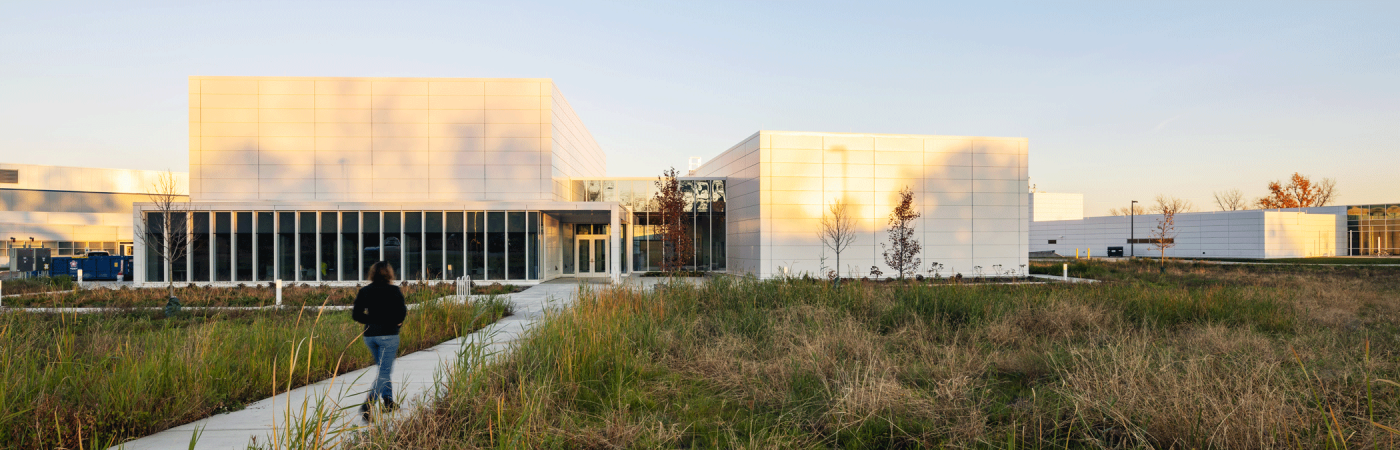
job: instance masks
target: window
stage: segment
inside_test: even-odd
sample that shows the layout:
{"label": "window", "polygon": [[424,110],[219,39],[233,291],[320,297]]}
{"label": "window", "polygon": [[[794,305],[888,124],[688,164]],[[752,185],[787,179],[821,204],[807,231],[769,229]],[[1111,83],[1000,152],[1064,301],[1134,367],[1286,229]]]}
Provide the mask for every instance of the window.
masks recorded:
{"label": "window", "polygon": [[506,272],[505,211],[491,211],[486,213],[487,257],[486,279],[495,280],[505,280]]}
{"label": "window", "polygon": [[360,253],[359,244],[360,231],[359,226],[359,212],[341,212],[341,247],[340,251],[342,260],[340,265],[341,271],[341,279],[347,281],[357,281],[359,263],[358,258]]}
{"label": "window", "polygon": [[213,263],[215,275],[215,281],[232,281],[232,225],[230,212],[214,212],[215,224],[214,259]]}
{"label": "window", "polygon": [[423,280],[423,263],[424,259],[422,233],[423,235],[423,216],[421,212],[413,211],[404,213],[403,244],[404,248],[403,259],[404,271],[401,275],[406,280]]}
{"label": "window", "polygon": [[298,252],[297,279],[301,281],[316,281],[318,272],[316,262],[317,256],[316,212],[299,212],[297,228],[298,232]]}
{"label": "window", "polygon": [[424,212],[424,267],[425,279],[444,279],[445,270],[444,266],[443,241],[443,213],[439,211]]}
{"label": "window", "polygon": [[[193,225],[191,246],[192,268],[191,281],[202,282],[210,281],[210,218],[208,212],[194,212],[192,219]],[[115,243],[103,243],[103,249],[115,255]]]}
{"label": "window", "polygon": [[235,280],[240,281],[252,281],[253,273],[253,213],[245,211],[235,213]]}
{"label": "window", "polygon": [[339,261],[337,245],[338,241],[337,234],[339,230],[336,212],[327,211],[321,212],[320,225],[320,256],[318,270],[321,281],[335,281],[339,280],[337,268]]}
{"label": "window", "polygon": [[296,281],[296,212],[282,211],[277,213],[277,245],[279,278],[287,282]]}
{"label": "window", "polygon": [[360,270],[360,274],[367,275],[369,267],[375,263],[382,260],[380,249],[380,216],[379,212],[362,212],[363,223],[362,232],[362,244],[363,249]]}
{"label": "window", "polygon": [[256,212],[257,265],[256,274],[256,281],[270,281],[276,278],[275,272],[274,231],[274,212]]}
{"label": "window", "polygon": [[0,183],[9,184],[18,184],[19,180],[19,174],[18,170],[0,170]]}
{"label": "window", "polygon": [[[1127,240],[1129,244],[1153,244],[1157,242],[1157,239],[1153,238],[1139,238],[1135,239],[1129,239]],[[1166,238],[1164,243],[1174,244],[1174,238]]]}
{"label": "window", "polygon": [[527,247],[526,243],[527,235],[526,212],[511,211],[507,215],[507,243],[508,279],[519,280],[526,278]]}
{"label": "window", "polygon": [[1048,239],[1048,244],[1057,244],[1057,240],[1053,239],[1049,240]]}

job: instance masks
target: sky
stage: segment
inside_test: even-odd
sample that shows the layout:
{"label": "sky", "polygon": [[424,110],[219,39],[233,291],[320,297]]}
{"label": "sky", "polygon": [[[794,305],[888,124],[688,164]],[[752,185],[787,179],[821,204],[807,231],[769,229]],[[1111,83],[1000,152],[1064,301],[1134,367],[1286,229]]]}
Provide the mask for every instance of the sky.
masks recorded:
{"label": "sky", "polygon": [[1164,194],[1192,200],[1200,211],[1215,210],[1211,193],[1238,187],[1248,198],[1264,195],[1266,182],[1294,174],[1336,179],[1342,205],[1400,200],[1400,2],[910,2],[373,2],[24,2],[7,4],[0,18],[0,162],[185,171],[188,165],[186,76],[197,75],[461,77],[551,77],[605,152],[610,176],[652,176],[671,166],[685,168],[688,156],[712,157],[759,130],[780,130],[1028,137],[1030,183],[1043,192],[1083,192],[1088,216]]}

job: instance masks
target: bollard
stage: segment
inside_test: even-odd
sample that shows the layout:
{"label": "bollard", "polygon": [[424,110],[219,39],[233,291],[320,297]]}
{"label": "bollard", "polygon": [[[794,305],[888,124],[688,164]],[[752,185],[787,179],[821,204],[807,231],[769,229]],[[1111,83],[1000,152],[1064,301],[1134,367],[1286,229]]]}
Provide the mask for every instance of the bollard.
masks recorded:
{"label": "bollard", "polygon": [[276,302],[276,306],[280,308],[282,304],[282,291],[283,283],[281,279],[277,279],[275,282],[276,292],[276,297],[275,295]]}
{"label": "bollard", "polygon": [[83,284],[83,269],[79,268],[81,269],[77,269],[77,282],[79,287],[81,288]]}
{"label": "bollard", "polygon": [[1080,259],[1080,249],[1076,248],[1076,254],[1075,258],[1076,260]]}
{"label": "bollard", "polygon": [[0,280],[0,308],[3,308],[3,280]]}
{"label": "bollard", "polygon": [[1088,259],[1092,259],[1092,249],[1090,248],[1086,248],[1086,258]]}
{"label": "bollard", "polygon": [[1068,281],[1068,274],[1067,263],[1063,265],[1063,277],[1065,281]]}

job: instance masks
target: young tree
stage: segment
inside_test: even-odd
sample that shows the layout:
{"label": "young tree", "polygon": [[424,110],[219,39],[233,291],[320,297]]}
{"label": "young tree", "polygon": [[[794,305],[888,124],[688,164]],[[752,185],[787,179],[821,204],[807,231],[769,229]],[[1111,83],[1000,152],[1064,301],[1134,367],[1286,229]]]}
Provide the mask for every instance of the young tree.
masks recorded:
{"label": "young tree", "polygon": [[678,171],[673,167],[663,173],[655,182],[656,190],[653,201],[661,217],[661,222],[658,227],[663,241],[663,255],[661,264],[663,271],[674,272],[682,269],[693,260],[694,245],[685,216],[685,203],[677,177]]}
{"label": "young tree", "polygon": [[841,253],[855,241],[856,222],[849,212],[844,200],[838,199],[829,206],[829,213],[821,218],[819,230],[819,236],[823,244],[834,252],[836,257],[836,283],[839,287],[840,281]]}
{"label": "young tree", "polygon": [[1233,211],[1247,209],[1248,205],[1244,199],[1243,194],[1238,188],[1214,193],[1214,199],[1217,206],[1222,211]]}
{"label": "young tree", "polygon": [[1116,216],[1142,215],[1146,214],[1146,210],[1144,207],[1137,204],[1132,204],[1132,208],[1131,213],[1128,207],[1120,207],[1110,208],[1109,215]]}
{"label": "young tree", "polygon": [[188,196],[183,190],[174,174],[167,171],[158,176],[148,189],[147,196],[154,207],[144,214],[136,224],[135,233],[139,240],[160,259],[162,269],[166,275],[168,299],[174,299],[173,265],[182,261],[189,250],[196,242],[188,227],[190,212]]}
{"label": "young tree", "polygon": [[1160,261],[1165,262],[1165,250],[1174,246],[1174,239],[1176,235],[1174,224],[1174,218],[1177,213],[1190,211],[1193,207],[1189,201],[1165,195],[1157,195],[1156,204],[1153,209],[1153,213],[1161,215],[1151,232],[1151,242],[1153,247],[1158,249],[1160,253]]}
{"label": "young tree", "polygon": [[918,271],[922,261],[918,256],[921,250],[921,244],[915,237],[914,220],[922,216],[913,206],[913,192],[907,185],[899,193],[901,200],[889,217],[888,237],[890,241],[890,247],[881,246],[886,249],[883,254],[887,265],[898,272],[901,280],[905,278],[906,273],[912,274]]}
{"label": "young tree", "polygon": [[1335,180],[1326,178],[1317,183],[1312,182],[1310,178],[1295,172],[1290,178],[1289,182],[1286,186],[1279,181],[1273,181],[1268,184],[1269,194],[1255,201],[1260,209],[1299,208],[1323,206],[1335,201],[1336,193]]}

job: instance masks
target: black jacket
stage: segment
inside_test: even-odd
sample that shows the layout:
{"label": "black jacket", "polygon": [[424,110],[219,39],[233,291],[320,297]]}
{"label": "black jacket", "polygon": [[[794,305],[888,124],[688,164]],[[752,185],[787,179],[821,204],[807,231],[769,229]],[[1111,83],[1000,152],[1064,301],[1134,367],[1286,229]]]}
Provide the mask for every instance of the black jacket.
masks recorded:
{"label": "black jacket", "polygon": [[407,310],[404,297],[398,286],[386,283],[373,283],[360,289],[355,299],[352,316],[355,321],[366,325],[364,337],[395,335],[399,333],[399,327],[406,317]]}

